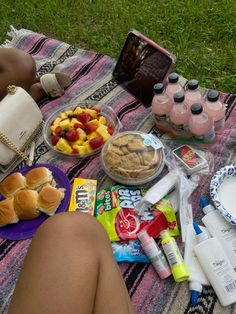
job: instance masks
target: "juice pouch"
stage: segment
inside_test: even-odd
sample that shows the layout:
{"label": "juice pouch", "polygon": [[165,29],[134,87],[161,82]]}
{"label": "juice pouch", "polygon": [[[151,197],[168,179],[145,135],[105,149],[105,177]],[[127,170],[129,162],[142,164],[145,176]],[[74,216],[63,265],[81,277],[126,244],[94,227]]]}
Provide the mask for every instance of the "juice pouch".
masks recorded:
{"label": "juice pouch", "polygon": [[137,233],[144,228],[148,230],[149,236],[158,237],[161,231],[168,228],[168,221],[164,213],[157,208],[152,211],[150,209],[146,210],[139,215],[135,208],[137,204],[141,199],[145,192],[145,191],[139,188],[116,185],[115,186],[102,190],[97,193],[97,197],[95,213],[96,217],[104,227],[111,241],[130,240],[137,239]]}

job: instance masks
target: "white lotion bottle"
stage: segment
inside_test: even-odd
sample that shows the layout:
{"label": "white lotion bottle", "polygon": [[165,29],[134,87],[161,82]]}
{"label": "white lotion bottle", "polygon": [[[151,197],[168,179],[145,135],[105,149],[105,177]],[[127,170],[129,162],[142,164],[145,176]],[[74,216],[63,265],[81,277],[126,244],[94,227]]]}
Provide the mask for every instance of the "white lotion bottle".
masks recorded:
{"label": "white lotion bottle", "polygon": [[[186,238],[184,256],[184,261],[187,266],[190,275],[188,280],[189,282],[189,289],[191,292],[191,301],[192,305],[197,305],[198,301],[199,294],[201,294],[203,286],[211,285],[205,274],[199,263],[199,262],[194,252],[194,248],[198,243],[196,237],[196,233],[194,230],[192,223],[187,226]],[[201,226],[201,229],[205,232],[207,232],[206,228],[205,228]]]}
{"label": "white lotion bottle", "polygon": [[208,234],[201,230],[201,228],[195,223],[193,223],[198,243],[194,248],[194,251],[204,272],[207,276],[222,306],[227,306],[236,302],[236,273],[233,268],[221,244],[217,238],[209,238]]}
{"label": "white lotion bottle", "polygon": [[211,235],[219,240],[225,251],[233,267],[236,269],[236,230],[235,226],[231,225],[224,218],[213,206],[209,204],[205,198],[201,197],[200,200],[200,204],[202,208],[205,215],[202,219],[202,221]]}

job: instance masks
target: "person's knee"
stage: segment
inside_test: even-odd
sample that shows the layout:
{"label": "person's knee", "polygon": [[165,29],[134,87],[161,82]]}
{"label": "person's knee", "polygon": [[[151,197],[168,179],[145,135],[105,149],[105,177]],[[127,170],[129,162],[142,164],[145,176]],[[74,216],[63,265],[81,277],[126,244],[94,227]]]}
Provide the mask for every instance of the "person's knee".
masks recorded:
{"label": "person's knee", "polygon": [[86,239],[86,241],[93,241],[91,242],[97,241],[97,243],[107,241],[108,243],[108,238],[106,232],[102,226],[95,218],[88,214],[81,213],[75,212],[68,212],[64,213],[57,214],[50,218],[45,221],[40,227],[37,234],[50,234],[52,233],[60,235],[62,237],[67,237],[71,239],[82,240]]}

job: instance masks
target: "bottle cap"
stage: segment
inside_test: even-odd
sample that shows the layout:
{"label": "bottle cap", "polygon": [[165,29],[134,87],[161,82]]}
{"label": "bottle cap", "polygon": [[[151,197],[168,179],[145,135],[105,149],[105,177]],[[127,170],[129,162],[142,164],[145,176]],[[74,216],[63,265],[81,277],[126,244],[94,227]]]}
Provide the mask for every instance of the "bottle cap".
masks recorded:
{"label": "bottle cap", "polygon": [[199,199],[200,205],[202,208],[205,215],[214,210],[215,210],[213,206],[209,204],[207,200],[203,197],[202,197]]}
{"label": "bottle cap", "polygon": [[192,104],[191,109],[192,114],[196,114],[195,115],[202,113],[203,109],[201,104],[197,103],[193,103],[195,104]]}
{"label": "bottle cap", "polygon": [[208,101],[213,102],[217,101],[219,98],[219,92],[216,90],[209,90],[207,94],[207,99]]}
{"label": "bottle cap", "polygon": [[184,101],[185,97],[183,92],[178,92],[174,94],[174,102],[178,103],[182,103]]}
{"label": "bottle cap", "polygon": [[159,94],[163,92],[164,90],[164,85],[162,83],[158,83],[153,86],[153,90],[155,94]]}
{"label": "bottle cap", "polygon": [[191,295],[191,304],[194,306],[196,306],[198,303],[199,292],[194,290],[192,290]]}
{"label": "bottle cap", "polygon": [[191,80],[189,80],[187,84],[187,86],[189,90],[193,90],[197,89],[199,84],[197,80],[193,79]]}
{"label": "bottle cap", "polygon": [[174,83],[178,82],[179,78],[179,75],[178,74],[173,72],[174,73],[169,74],[168,79],[169,83]]}
{"label": "bottle cap", "polygon": [[150,242],[151,242],[152,238],[150,237],[145,229],[144,229],[137,234],[138,239],[142,242],[140,243],[146,244]]}
{"label": "bottle cap", "polygon": [[193,221],[193,226],[197,236],[198,243],[199,243],[205,240],[209,239],[209,236],[207,232],[203,232],[199,226],[199,225],[194,222]]}

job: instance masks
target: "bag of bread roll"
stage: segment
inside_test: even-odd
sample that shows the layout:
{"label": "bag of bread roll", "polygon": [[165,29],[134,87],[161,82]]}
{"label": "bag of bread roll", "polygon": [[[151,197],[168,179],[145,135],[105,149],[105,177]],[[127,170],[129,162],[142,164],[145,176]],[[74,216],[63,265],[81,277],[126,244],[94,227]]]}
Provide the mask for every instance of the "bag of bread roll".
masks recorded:
{"label": "bag of bread roll", "polygon": [[42,128],[42,114],[37,104],[34,100],[23,88],[14,86],[8,86],[8,94],[4,97],[0,103],[0,170],[3,171],[8,169],[14,162],[18,158],[28,159],[25,153],[25,150],[30,146],[32,142],[38,134],[40,129]]}

